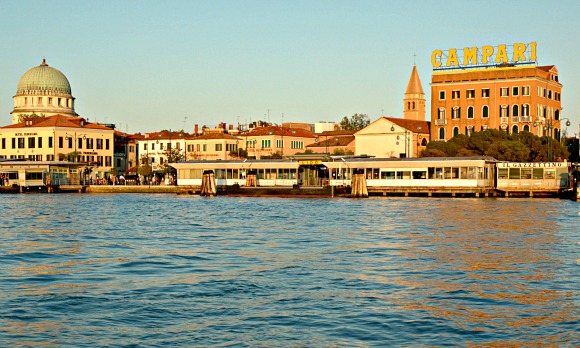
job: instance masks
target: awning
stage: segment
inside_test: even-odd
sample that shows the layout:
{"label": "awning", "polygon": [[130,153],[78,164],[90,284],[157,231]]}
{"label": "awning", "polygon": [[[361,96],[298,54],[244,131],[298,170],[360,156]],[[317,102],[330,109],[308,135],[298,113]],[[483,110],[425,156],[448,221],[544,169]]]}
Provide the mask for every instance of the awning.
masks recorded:
{"label": "awning", "polygon": [[130,168],[124,171],[124,174],[127,175],[133,173],[135,173],[136,175],[138,167],[136,166],[131,168]]}

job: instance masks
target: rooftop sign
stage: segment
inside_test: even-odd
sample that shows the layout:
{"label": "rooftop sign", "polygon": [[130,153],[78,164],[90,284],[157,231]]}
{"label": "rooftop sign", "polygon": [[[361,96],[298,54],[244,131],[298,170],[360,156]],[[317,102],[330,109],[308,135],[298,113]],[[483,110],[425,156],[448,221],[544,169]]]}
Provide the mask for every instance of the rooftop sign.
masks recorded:
{"label": "rooftop sign", "polygon": [[528,44],[520,43],[515,43],[509,46],[504,44],[496,46],[468,47],[461,49],[451,48],[445,51],[437,49],[432,52],[431,59],[432,65],[434,70],[467,69],[471,68],[512,66],[536,63],[536,42],[532,42]]}

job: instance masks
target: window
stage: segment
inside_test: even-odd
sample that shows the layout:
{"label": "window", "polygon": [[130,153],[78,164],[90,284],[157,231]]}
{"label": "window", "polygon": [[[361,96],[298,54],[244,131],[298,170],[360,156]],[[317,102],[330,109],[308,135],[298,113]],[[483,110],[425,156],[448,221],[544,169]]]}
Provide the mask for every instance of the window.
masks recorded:
{"label": "window", "polygon": [[489,116],[489,107],[486,105],[485,104],[482,108],[482,118],[488,118]]}
{"label": "window", "polygon": [[201,151],[201,145],[200,144],[196,144],[196,151],[199,152]]}
{"label": "window", "polygon": [[459,99],[460,97],[460,92],[459,90],[455,90],[453,91],[452,92],[452,99]]}
{"label": "window", "polygon": [[552,99],[552,91],[550,90],[548,90],[548,96],[547,94],[548,99]]}
{"label": "window", "polygon": [[78,147],[76,148],[81,149],[82,149],[83,144],[83,140],[82,138],[78,138]]}
{"label": "window", "polygon": [[529,113],[530,108],[529,104],[524,104],[524,106],[523,104],[521,108],[522,113],[521,111],[522,116],[527,116],[531,115]]}
{"label": "window", "polygon": [[291,141],[291,148],[294,149],[303,149],[304,145],[305,144],[301,141]]}
{"label": "window", "polygon": [[42,148],[42,137],[38,137],[37,146],[38,148]]}
{"label": "window", "polygon": [[29,137],[28,140],[28,148],[35,148],[35,138],[33,137]]}
{"label": "window", "polygon": [[453,130],[453,135],[454,137],[458,135],[459,135],[459,127],[454,127]]}
{"label": "window", "polygon": [[475,97],[475,90],[471,89],[466,91],[466,97],[469,99],[474,99]]}
{"label": "window", "polygon": [[67,137],[68,144],[67,144],[69,149],[72,149],[73,147],[73,138],[71,137]]}
{"label": "window", "polygon": [[108,150],[109,150],[110,144],[110,139],[105,139],[105,149]]}
{"label": "window", "polygon": [[278,148],[282,148],[283,146],[283,141],[281,140],[276,140],[276,147]]}
{"label": "window", "polygon": [[[103,139],[99,139],[98,137],[97,141],[97,145],[96,146],[97,150],[102,150],[103,148]],[[152,144],[152,150],[154,150],[154,144]]]}
{"label": "window", "polygon": [[2,138],[2,149],[6,149],[6,139],[4,138]]}
{"label": "window", "polygon": [[439,140],[444,140],[445,138],[445,130],[444,128],[440,128],[439,131]]}
{"label": "window", "polygon": [[110,167],[112,164],[112,160],[111,156],[105,156],[105,165],[106,167]]}
{"label": "window", "polygon": [[514,104],[512,108],[512,116],[517,117],[515,116],[519,116],[519,106],[516,104]]}
{"label": "window", "polygon": [[524,125],[523,127],[523,131],[530,132],[530,128],[529,125]]}
{"label": "window", "polygon": [[59,137],[59,148],[63,148],[64,147],[63,144],[63,137],[61,137],[63,136]]}
{"label": "window", "polygon": [[512,96],[518,96],[519,94],[519,88],[518,86],[514,86],[512,89]]}
{"label": "window", "polygon": [[517,134],[519,131],[519,129],[517,125],[513,125],[512,128],[512,134]]}
{"label": "window", "polygon": [[145,143],[143,145],[144,150],[147,151],[148,149],[148,145],[149,144]]}
{"label": "window", "polygon": [[12,149],[15,149],[16,147],[16,138],[12,138]]}
{"label": "window", "polygon": [[18,138],[18,147],[19,149],[24,148],[25,148],[25,139],[23,138]]}
{"label": "window", "polygon": [[509,88],[507,87],[504,87],[500,88],[500,95],[501,97],[505,97],[509,96]]}
{"label": "window", "polygon": [[261,142],[261,148],[270,148],[271,146],[271,140],[267,139],[263,139]]}
{"label": "window", "polygon": [[53,146],[53,137],[49,137],[48,140],[48,148],[52,148]]}
{"label": "window", "polygon": [[503,105],[501,106],[500,107],[500,117],[508,117],[509,115],[509,110],[507,105]]}
{"label": "window", "polygon": [[207,152],[207,144],[203,144],[203,152]]}
{"label": "window", "polygon": [[[155,149],[155,143],[152,143],[151,146],[151,150],[154,151]],[[99,149],[99,140],[98,138],[97,143],[97,149]],[[100,145],[100,149],[102,149],[102,139],[100,139],[101,140]]]}
{"label": "window", "polygon": [[222,151],[222,145],[224,144],[215,144],[215,151]]}
{"label": "window", "polygon": [[529,96],[530,94],[530,87],[528,86],[523,86],[522,89],[522,95],[525,96]]}
{"label": "window", "polygon": [[460,108],[456,106],[456,107],[453,108],[452,113],[452,119],[459,119],[460,117]]}
{"label": "window", "polygon": [[473,106],[469,106],[467,109],[467,118],[472,119],[474,118],[474,110]]}
{"label": "window", "polygon": [[445,119],[445,108],[442,107],[438,109],[438,119],[443,120]]}
{"label": "window", "polygon": [[439,100],[445,100],[445,91],[439,91]]}
{"label": "window", "polygon": [[482,91],[482,98],[489,98],[490,94],[490,89],[488,88],[483,88]]}

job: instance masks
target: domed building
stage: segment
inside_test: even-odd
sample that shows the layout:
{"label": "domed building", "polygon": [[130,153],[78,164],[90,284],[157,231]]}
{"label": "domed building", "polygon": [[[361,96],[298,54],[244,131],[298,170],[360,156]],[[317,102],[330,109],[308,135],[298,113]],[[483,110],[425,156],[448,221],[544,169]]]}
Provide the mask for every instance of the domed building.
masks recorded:
{"label": "domed building", "polygon": [[74,109],[74,97],[72,96],[70,84],[65,75],[59,70],[49,66],[44,58],[41,65],[32,68],[23,74],[18,83],[16,93],[14,97],[14,110],[11,112],[12,116],[12,124],[21,123],[24,117],[37,116],[52,116],[57,114],[72,117],[78,116]]}

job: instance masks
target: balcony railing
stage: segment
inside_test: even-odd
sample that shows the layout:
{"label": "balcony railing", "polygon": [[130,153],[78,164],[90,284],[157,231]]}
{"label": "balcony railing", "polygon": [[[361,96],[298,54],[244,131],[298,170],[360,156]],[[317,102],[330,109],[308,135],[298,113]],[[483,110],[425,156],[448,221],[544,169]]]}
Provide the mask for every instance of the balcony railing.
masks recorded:
{"label": "balcony railing", "polygon": [[512,123],[519,123],[520,121],[520,117],[518,116],[512,116]]}
{"label": "balcony railing", "polygon": [[521,116],[520,118],[520,122],[531,122],[532,120],[530,116]]}
{"label": "balcony railing", "polygon": [[436,119],[435,121],[435,125],[439,126],[443,126],[447,124],[446,119]]}
{"label": "balcony railing", "polygon": [[507,124],[509,119],[509,117],[500,117],[500,122],[503,124]]}

